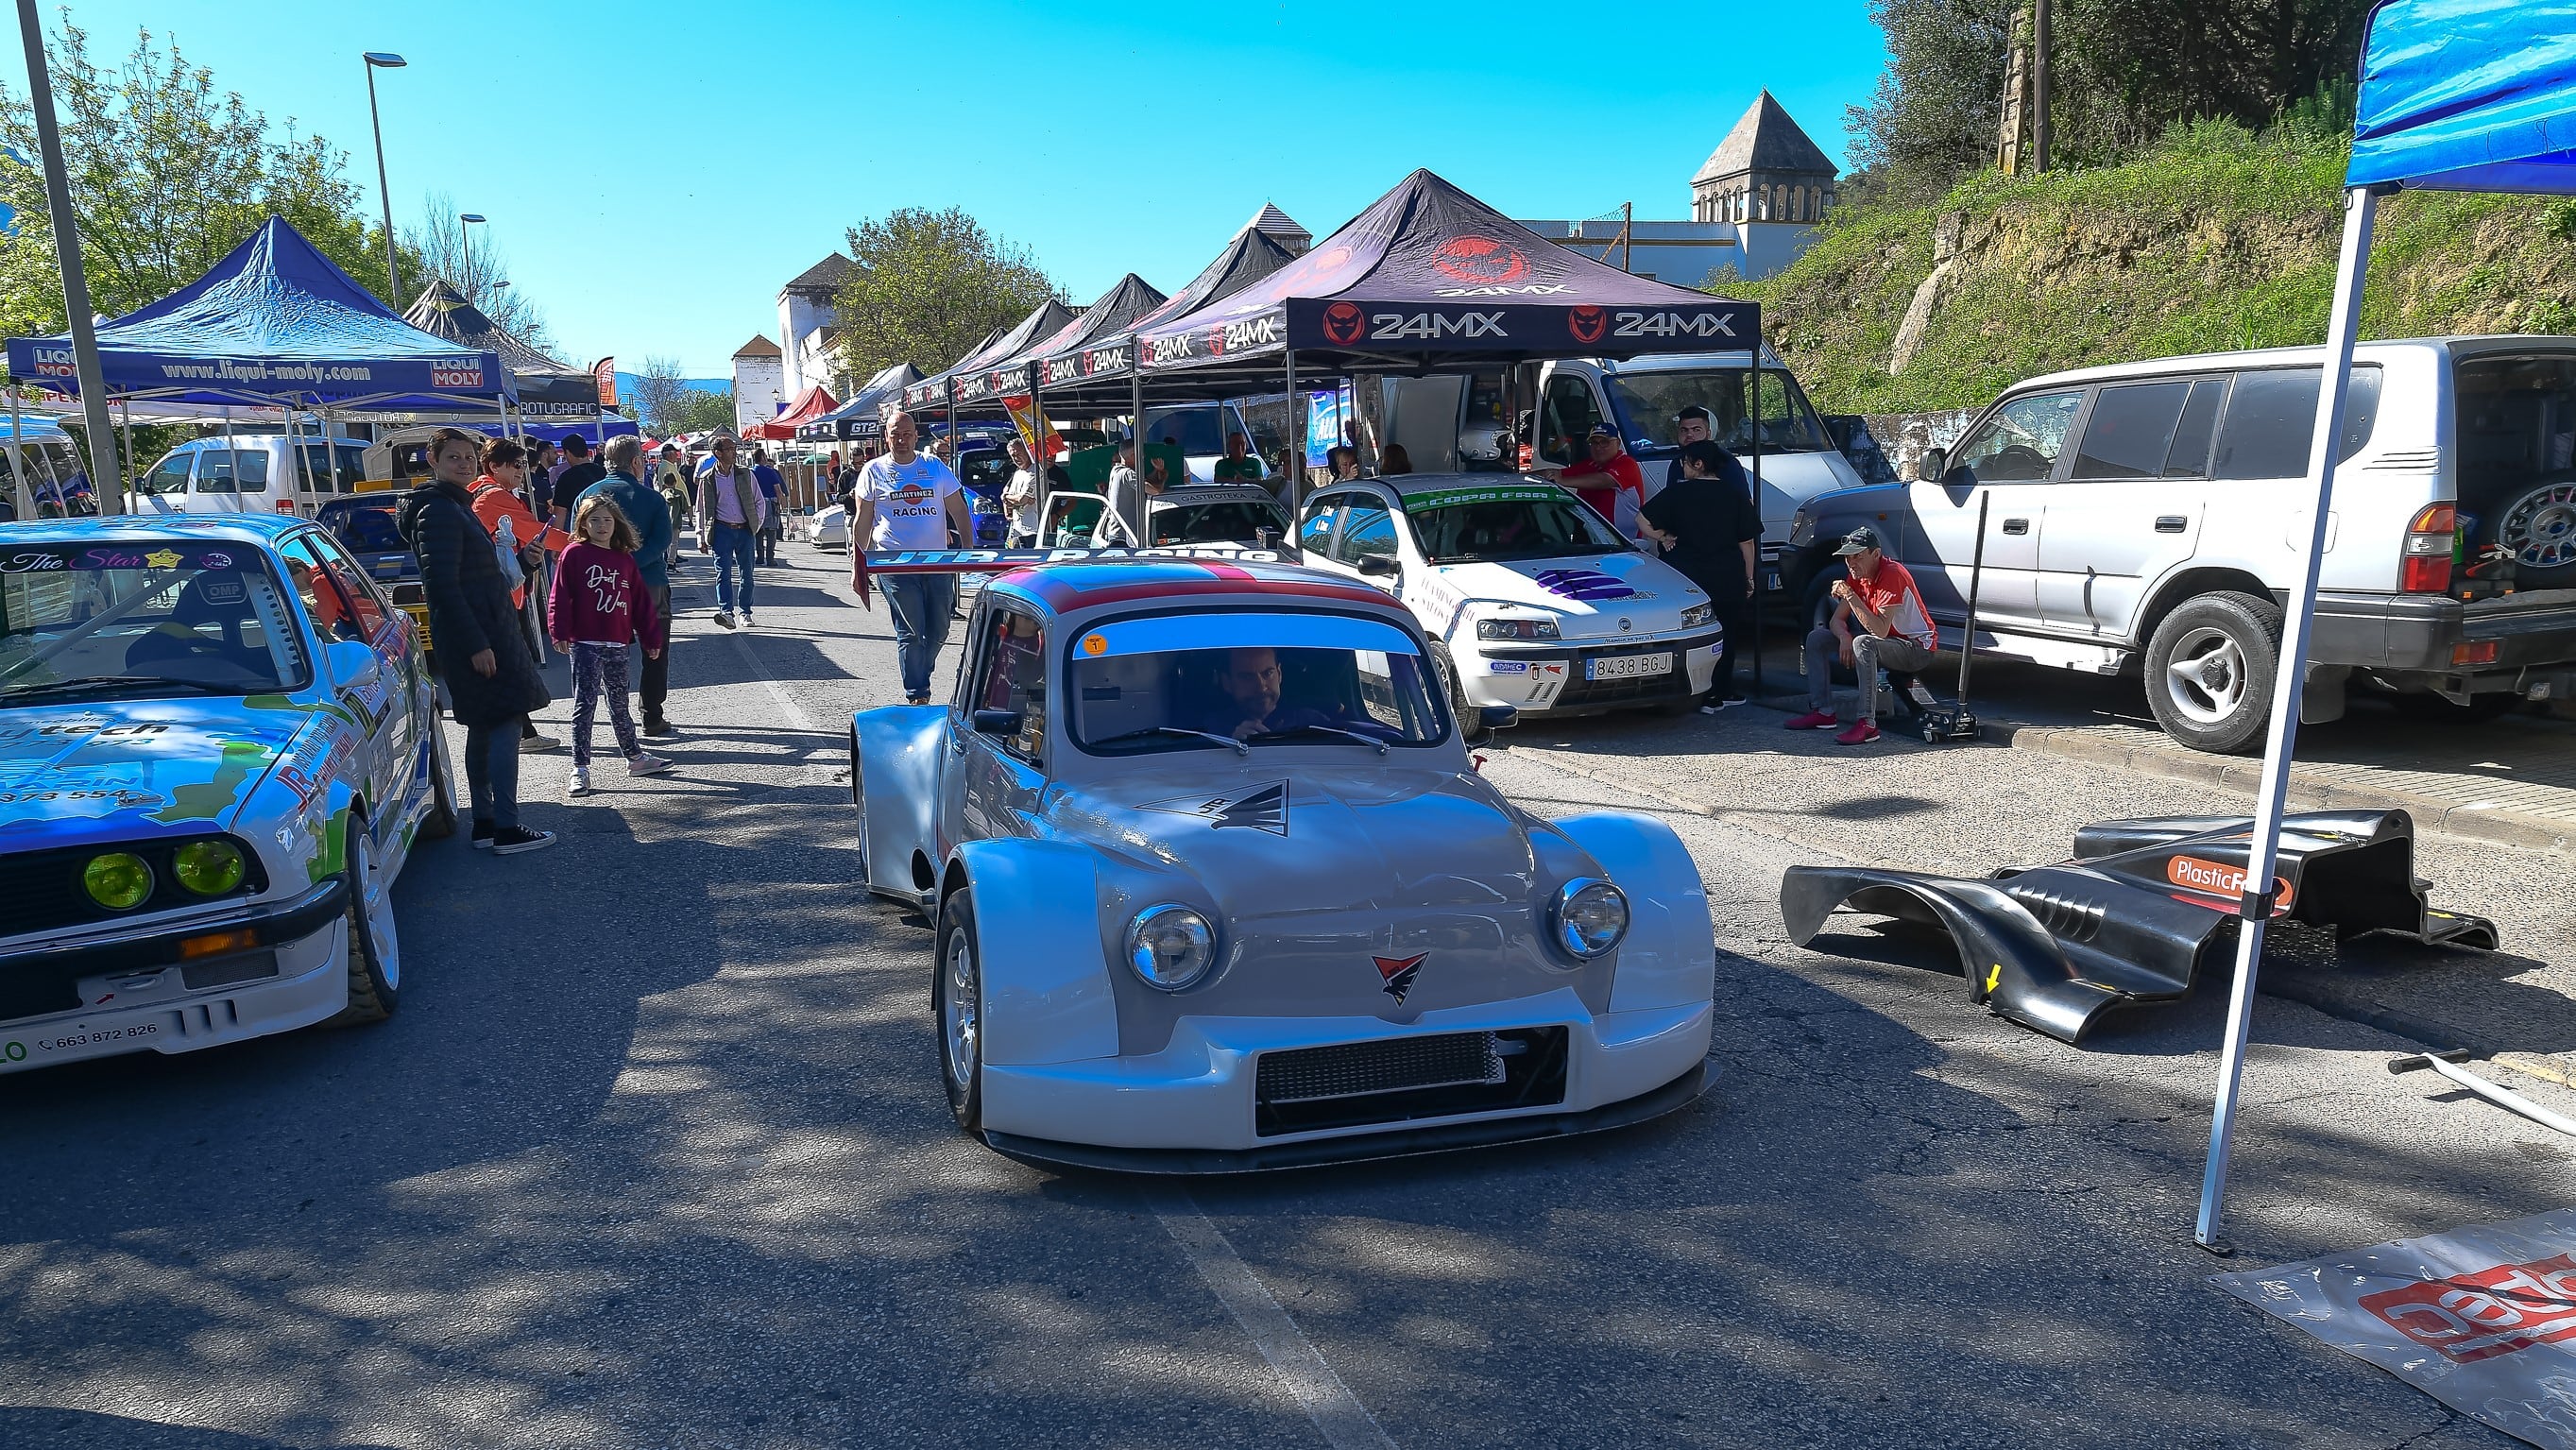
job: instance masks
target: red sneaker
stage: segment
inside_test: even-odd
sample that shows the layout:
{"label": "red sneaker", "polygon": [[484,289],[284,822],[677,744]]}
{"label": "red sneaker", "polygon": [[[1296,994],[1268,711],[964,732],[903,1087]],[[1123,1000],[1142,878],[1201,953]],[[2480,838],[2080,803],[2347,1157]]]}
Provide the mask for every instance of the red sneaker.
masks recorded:
{"label": "red sneaker", "polygon": [[1785,728],[1793,730],[1804,730],[1829,728],[1839,723],[1838,714],[1831,712],[1810,712],[1789,719],[1785,724]]}
{"label": "red sneaker", "polygon": [[1834,737],[1837,744],[1849,746],[1872,743],[1879,739],[1881,733],[1872,721],[1862,721],[1839,733]]}

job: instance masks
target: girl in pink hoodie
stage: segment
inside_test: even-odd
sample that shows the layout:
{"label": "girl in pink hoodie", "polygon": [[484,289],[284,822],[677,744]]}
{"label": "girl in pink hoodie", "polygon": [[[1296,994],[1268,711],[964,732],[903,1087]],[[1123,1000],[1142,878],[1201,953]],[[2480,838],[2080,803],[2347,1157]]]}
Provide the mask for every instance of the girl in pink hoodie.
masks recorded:
{"label": "girl in pink hoodie", "polygon": [[593,793],[589,769],[592,730],[602,695],[608,700],[613,730],[633,776],[650,775],[671,769],[672,761],[644,752],[638,741],[628,705],[628,645],[640,641],[649,659],[660,657],[666,622],[656,617],[653,599],[632,556],[640,541],[637,530],[613,501],[602,495],[581,500],[572,529],[575,540],[560,556],[548,608],[549,634],[557,649],[571,655],[576,686],[574,764],[567,794],[576,798]]}

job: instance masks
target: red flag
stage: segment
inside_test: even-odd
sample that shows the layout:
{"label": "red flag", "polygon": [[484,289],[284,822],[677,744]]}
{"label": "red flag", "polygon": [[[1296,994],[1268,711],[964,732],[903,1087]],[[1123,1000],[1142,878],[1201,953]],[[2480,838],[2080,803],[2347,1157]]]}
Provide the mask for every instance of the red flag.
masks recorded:
{"label": "red flag", "polygon": [[604,410],[615,409],[618,403],[614,355],[600,359],[590,370],[597,385],[599,406]]}

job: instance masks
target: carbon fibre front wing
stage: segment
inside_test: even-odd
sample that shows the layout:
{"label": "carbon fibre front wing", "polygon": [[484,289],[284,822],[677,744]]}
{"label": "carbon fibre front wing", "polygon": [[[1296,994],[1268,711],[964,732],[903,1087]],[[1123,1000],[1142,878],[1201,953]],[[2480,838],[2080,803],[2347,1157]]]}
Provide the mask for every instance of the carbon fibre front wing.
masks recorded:
{"label": "carbon fibre front wing", "polygon": [[[2058,865],[2002,870],[1984,881],[1863,867],[1792,866],[1781,884],[1781,915],[1792,943],[1808,945],[1837,908],[1890,917],[1941,930],[1953,943],[1975,1000],[1999,1015],[2076,1044],[2106,1010],[2125,1004],[2176,1000],[2188,994],[2205,962],[2224,963],[2234,945],[2252,826],[2243,818],[2182,817],[2105,822],[2077,832],[2073,858]],[[2498,933],[2487,919],[2432,909],[2425,900],[2429,883],[2414,877],[2412,819],[2402,810],[2313,812],[2284,819],[2271,917],[2334,929],[2341,938],[2386,931],[2430,943],[2495,950]]]}

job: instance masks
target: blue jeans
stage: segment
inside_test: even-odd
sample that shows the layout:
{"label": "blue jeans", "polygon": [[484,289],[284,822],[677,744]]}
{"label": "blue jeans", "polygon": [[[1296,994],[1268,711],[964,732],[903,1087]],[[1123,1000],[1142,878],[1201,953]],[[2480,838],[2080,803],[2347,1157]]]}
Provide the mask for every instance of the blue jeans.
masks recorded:
{"label": "blue jeans", "polygon": [[525,716],[491,728],[467,727],[465,743],[465,764],[473,822],[490,822],[499,830],[519,824],[517,797],[520,743]]}
{"label": "blue jeans", "polygon": [[[718,571],[718,601],[720,611],[730,613],[738,607],[745,612],[752,611],[756,537],[753,530],[719,522],[712,525],[710,543]],[[740,576],[738,603],[733,575],[738,565]]]}
{"label": "blue jeans", "polygon": [[889,576],[876,581],[886,599],[895,629],[901,685],[907,698],[927,695],[938,650],[946,643],[957,588],[953,577],[944,575]]}

